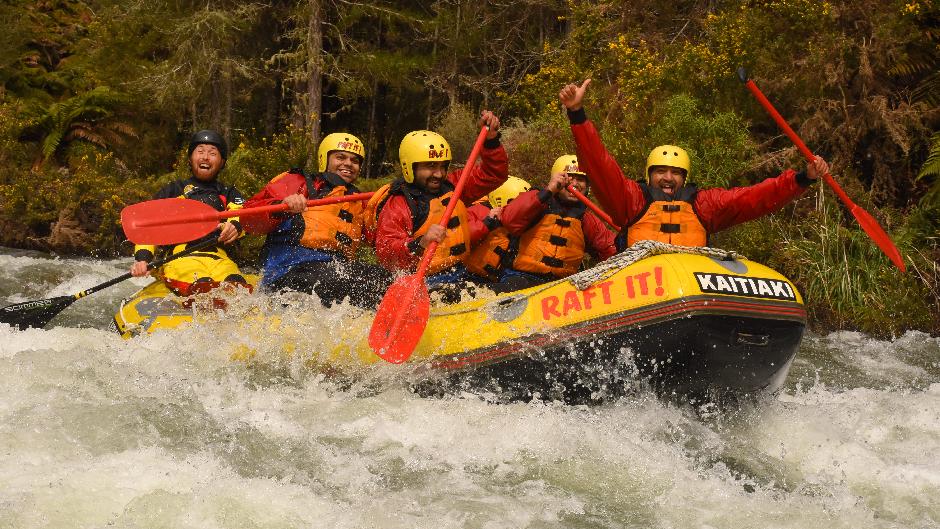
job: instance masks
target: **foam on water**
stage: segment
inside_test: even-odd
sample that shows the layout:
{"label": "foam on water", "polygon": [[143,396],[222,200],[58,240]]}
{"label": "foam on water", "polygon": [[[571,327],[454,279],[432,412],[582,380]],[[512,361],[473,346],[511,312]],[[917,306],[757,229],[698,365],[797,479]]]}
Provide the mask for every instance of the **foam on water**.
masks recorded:
{"label": "foam on water", "polygon": [[[940,341],[918,332],[891,340],[876,340],[853,332],[807,337],[784,393],[761,406],[726,415],[680,408],[642,392],[602,406],[586,407],[547,403],[494,404],[486,395],[460,394],[438,399],[422,398],[407,390],[408,374],[383,364],[379,381],[340,382],[304,368],[303,356],[335,342],[343,325],[363,325],[361,312],[344,305],[326,310],[310,299],[299,308],[279,310],[276,326],[249,317],[260,301],[236,304],[231,312],[201,314],[203,324],[125,341],[105,330],[65,326],[17,331],[0,324],[0,527],[171,527],[594,528],[598,527],[675,528],[932,528],[940,525]],[[253,365],[231,361],[230,354],[242,346],[259,348]],[[115,310],[105,299],[90,297],[96,311]]]}

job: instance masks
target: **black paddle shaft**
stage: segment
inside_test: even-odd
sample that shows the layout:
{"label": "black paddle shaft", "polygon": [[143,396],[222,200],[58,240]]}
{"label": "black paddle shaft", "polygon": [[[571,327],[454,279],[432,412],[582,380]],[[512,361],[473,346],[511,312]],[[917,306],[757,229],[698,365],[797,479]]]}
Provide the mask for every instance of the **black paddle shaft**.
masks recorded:
{"label": "black paddle shaft", "polygon": [[[0,323],[6,323],[21,330],[31,327],[42,328],[53,318],[76,300],[133,277],[131,273],[124,274],[78,293],[71,295],[24,302],[8,306],[0,309]],[[217,244],[217,240],[213,238],[188,248],[178,253],[161,260],[149,264],[147,269],[151,270],[162,266],[169,262]]]}

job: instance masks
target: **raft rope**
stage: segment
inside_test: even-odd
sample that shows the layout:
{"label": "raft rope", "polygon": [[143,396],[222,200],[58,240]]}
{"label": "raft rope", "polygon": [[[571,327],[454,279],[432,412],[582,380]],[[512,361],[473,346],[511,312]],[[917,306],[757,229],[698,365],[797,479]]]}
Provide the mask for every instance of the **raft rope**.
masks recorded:
{"label": "raft rope", "polygon": [[589,269],[573,275],[566,278],[579,290],[584,290],[594,284],[612,275],[623,268],[641,260],[655,255],[681,253],[706,256],[711,258],[728,261],[744,258],[736,252],[717,248],[680,246],[651,240],[642,240],[631,246],[624,251],[600,263]]}

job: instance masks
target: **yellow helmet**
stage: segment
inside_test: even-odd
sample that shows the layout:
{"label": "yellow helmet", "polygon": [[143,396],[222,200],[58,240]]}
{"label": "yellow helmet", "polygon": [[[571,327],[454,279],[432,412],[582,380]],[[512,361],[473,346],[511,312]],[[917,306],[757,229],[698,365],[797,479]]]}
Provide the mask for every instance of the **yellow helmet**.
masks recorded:
{"label": "yellow helmet", "polygon": [[576,155],[572,154],[568,154],[558,157],[551,168],[551,176],[559,172],[572,173],[586,176],[586,173],[580,169]]}
{"label": "yellow helmet", "polygon": [[523,179],[513,176],[509,176],[505,182],[501,186],[489,193],[488,200],[492,207],[503,207],[520,194],[531,189],[531,185]]}
{"label": "yellow helmet", "polygon": [[662,145],[654,148],[649,154],[646,166],[646,178],[648,183],[650,170],[653,166],[666,166],[679,168],[685,170],[685,179],[688,183],[690,174],[690,159],[686,151],[678,146],[670,145]]}
{"label": "yellow helmet", "polygon": [[348,133],[333,133],[324,137],[320,143],[318,149],[318,171],[323,172],[327,170],[328,160],[329,153],[333,151],[345,151],[356,155],[360,157],[360,162],[365,156],[365,150],[363,144],[360,139],[353,135]]}
{"label": "yellow helmet", "polygon": [[408,133],[402,140],[399,151],[399,157],[404,180],[410,184],[414,181],[413,163],[421,162],[450,162],[452,158],[450,146],[443,136],[434,132],[426,130],[418,130]]}

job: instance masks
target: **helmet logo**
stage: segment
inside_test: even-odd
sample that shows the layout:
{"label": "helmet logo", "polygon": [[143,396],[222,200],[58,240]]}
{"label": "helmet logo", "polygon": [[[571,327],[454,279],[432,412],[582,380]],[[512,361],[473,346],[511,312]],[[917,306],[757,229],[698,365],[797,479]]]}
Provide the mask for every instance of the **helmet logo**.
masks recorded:
{"label": "helmet logo", "polygon": [[434,149],[429,149],[428,154],[428,159],[441,159],[450,157],[449,153],[449,149],[445,149],[438,150]]}
{"label": "helmet logo", "polygon": [[581,172],[577,163],[571,163],[573,164],[569,164],[565,167],[564,171],[568,173],[574,172],[575,173],[579,173]]}
{"label": "helmet logo", "polygon": [[361,147],[358,143],[347,141],[342,141],[337,143],[336,150],[340,150],[357,153],[361,152]]}

